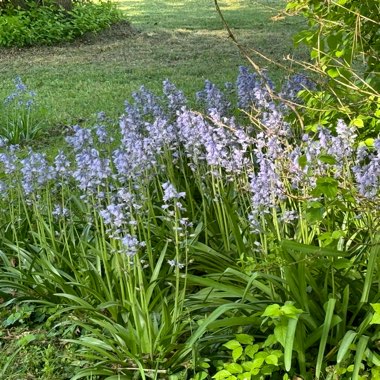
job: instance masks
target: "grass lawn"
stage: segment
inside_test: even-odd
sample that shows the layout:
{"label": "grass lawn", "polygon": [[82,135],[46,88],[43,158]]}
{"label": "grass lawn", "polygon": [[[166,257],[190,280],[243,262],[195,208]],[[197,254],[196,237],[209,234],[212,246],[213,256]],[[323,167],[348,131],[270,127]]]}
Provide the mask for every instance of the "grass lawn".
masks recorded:
{"label": "grass lawn", "polygon": [[[162,82],[167,77],[190,97],[194,97],[194,93],[202,88],[204,80],[208,79],[220,85],[236,78],[238,66],[247,63],[227,35],[211,0],[123,0],[118,0],[119,5],[132,25],[132,30],[127,23],[122,23],[96,36],[87,36],[78,42],[56,46],[16,49],[0,48],[0,73],[2,80],[0,99],[4,98],[13,91],[13,78],[19,75],[29,88],[37,92],[39,100],[47,112],[46,130],[50,132],[47,143],[52,144],[55,137],[60,135],[62,126],[74,124],[88,119],[97,112],[104,111],[114,117],[123,113],[123,101],[143,84],[159,93]],[[224,14],[236,36],[247,48],[254,48],[278,61],[282,61],[284,56],[294,53],[291,36],[302,24],[301,19],[287,18],[273,19],[286,4],[283,0],[231,0],[219,2]],[[272,65],[267,68],[277,82],[285,75]],[[258,61],[264,66],[268,64]]]}

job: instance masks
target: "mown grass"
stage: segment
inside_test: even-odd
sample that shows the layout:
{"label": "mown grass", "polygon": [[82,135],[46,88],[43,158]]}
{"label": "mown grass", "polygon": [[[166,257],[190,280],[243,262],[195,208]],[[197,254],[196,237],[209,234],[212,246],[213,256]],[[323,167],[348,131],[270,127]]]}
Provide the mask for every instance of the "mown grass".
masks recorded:
{"label": "mown grass", "polygon": [[[0,99],[4,99],[13,89],[12,81],[18,74],[29,87],[37,92],[39,100],[47,111],[46,129],[52,138],[59,135],[63,125],[74,124],[87,119],[99,111],[104,111],[113,117],[123,112],[123,101],[143,84],[156,92],[160,91],[163,79],[168,78],[190,96],[201,88],[206,78],[220,85],[236,78],[238,66],[247,63],[237,48],[228,38],[212,2],[203,0],[181,1],[141,1],[119,1],[120,7],[125,13],[127,20],[131,22],[132,28],[126,23],[122,23],[96,36],[86,36],[77,42],[60,46],[17,49],[0,49],[0,72],[2,79]],[[294,52],[291,36],[301,25],[301,21],[296,18],[272,20],[284,6],[284,1],[261,0],[257,1],[247,0],[235,1],[231,0],[220,3],[226,18],[237,37],[245,46],[254,48],[278,61],[282,61],[283,57]],[[286,74],[272,65],[267,68],[277,82]]]}

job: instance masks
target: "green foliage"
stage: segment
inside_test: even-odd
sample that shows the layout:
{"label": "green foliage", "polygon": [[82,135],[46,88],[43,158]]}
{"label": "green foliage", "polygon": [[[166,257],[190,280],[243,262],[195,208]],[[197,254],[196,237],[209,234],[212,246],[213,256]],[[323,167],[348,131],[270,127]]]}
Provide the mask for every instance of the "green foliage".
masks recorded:
{"label": "green foliage", "polygon": [[312,93],[304,91],[302,97],[304,101],[305,112],[302,112],[304,126],[308,129],[312,129],[319,125],[324,125],[331,128],[339,118],[343,119],[360,128],[362,136],[377,135],[380,130],[380,106],[379,95],[380,83],[378,75],[380,68],[380,39],[378,31],[379,23],[380,6],[376,1],[368,0],[334,0],[328,1],[306,0],[288,0],[287,9],[290,13],[301,13],[309,20],[309,28],[304,30],[295,36],[295,42],[308,45],[311,49],[311,57],[314,65],[305,65],[308,71],[319,83],[319,91]]}
{"label": "green foliage", "polygon": [[77,368],[86,364],[76,359],[76,349],[74,345],[63,343],[62,338],[72,336],[72,332],[66,330],[52,329],[48,317],[57,310],[43,307],[43,308],[27,303],[15,306],[9,305],[1,305],[0,312],[0,316],[3,322],[0,326],[0,347],[2,354],[0,358],[0,378],[16,380],[16,379],[37,378],[42,380],[65,379],[70,379],[75,373]]}
{"label": "green foliage", "polygon": [[43,127],[43,120],[44,114],[35,99],[36,95],[34,91],[30,91],[19,77],[14,80],[15,86],[14,92],[7,97],[0,105],[0,138],[6,143],[13,144],[17,144],[29,142],[37,137],[40,133]]}
{"label": "green foliage", "polygon": [[263,342],[256,342],[253,336],[246,334],[237,334],[234,339],[222,345],[229,350],[232,360],[218,365],[219,369],[211,378],[218,380],[233,380],[242,379],[247,380],[280,379],[284,378],[280,374],[283,370],[283,366],[284,354],[282,350],[278,350],[273,347],[277,342],[270,336]]}
{"label": "green foliage", "polygon": [[122,19],[122,15],[111,2],[102,2],[98,3],[86,2],[74,2],[73,9],[68,11],[55,5],[47,5],[41,6],[36,2],[30,1],[27,9],[14,8],[10,7],[0,11],[0,46],[8,47],[12,46],[51,45],[66,41],[70,41],[89,32],[97,32]]}

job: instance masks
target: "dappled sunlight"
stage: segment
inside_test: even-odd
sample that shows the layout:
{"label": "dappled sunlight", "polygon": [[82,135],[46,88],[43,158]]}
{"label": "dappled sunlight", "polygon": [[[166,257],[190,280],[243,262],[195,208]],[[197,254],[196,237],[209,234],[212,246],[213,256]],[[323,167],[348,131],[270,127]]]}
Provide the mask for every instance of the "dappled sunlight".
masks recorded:
{"label": "dappled sunlight", "polygon": [[[115,0],[119,7],[135,25],[146,24],[151,24],[156,22],[160,22],[163,18],[167,18],[168,22],[167,27],[179,27],[181,22],[187,23],[192,22],[188,27],[192,29],[196,29],[202,25],[202,20],[207,20],[210,24],[210,28],[221,28],[222,24],[216,11],[213,0],[200,2],[196,0],[191,0],[185,1],[181,0],[135,0],[131,1],[121,0]],[[248,27],[247,23],[249,19],[253,20],[258,17],[260,18],[260,14],[269,12],[264,7],[254,4],[249,0],[226,0],[219,2],[220,6],[226,17],[235,17],[234,13],[238,12],[242,16],[239,21],[241,23],[240,27]],[[240,13],[244,11],[243,15]]]}

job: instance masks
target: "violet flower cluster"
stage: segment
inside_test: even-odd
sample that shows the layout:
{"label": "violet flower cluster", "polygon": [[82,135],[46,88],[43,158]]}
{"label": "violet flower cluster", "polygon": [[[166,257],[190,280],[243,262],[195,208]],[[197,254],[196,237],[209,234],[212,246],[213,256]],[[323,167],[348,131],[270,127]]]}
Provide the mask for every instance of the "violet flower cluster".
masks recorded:
{"label": "violet flower cluster", "polygon": [[[133,256],[142,243],[138,242],[133,229],[136,222],[136,216],[143,212],[144,201],[141,187],[151,180],[157,179],[162,185],[165,203],[174,198],[178,203],[185,195],[170,183],[166,171],[168,157],[174,161],[182,156],[195,175],[200,172],[212,176],[220,176],[228,182],[243,178],[247,180],[244,196],[248,196],[250,203],[249,218],[253,232],[260,232],[266,215],[280,212],[280,205],[286,203],[288,195],[310,197],[319,177],[332,177],[351,186],[352,193],[371,200],[378,198],[380,179],[380,142],[376,139],[373,147],[358,147],[356,131],[341,120],[335,127],[335,131],[320,127],[316,133],[305,134],[300,140],[293,136],[290,126],[286,121],[286,108],[270,94],[276,91],[271,82],[259,77],[245,68],[241,68],[236,84],[236,108],[255,113],[259,126],[253,126],[243,113],[237,117],[231,117],[231,94],[226,95],[208,80],[203,91],[198,93],[198,99],[203,102],[207,115],[189,109],[184,94],[168,81],[164,82],[163,97],[158,97],[143,87],[132,96],[133,102],[125,102],[125,113],[119,118],[119,130],[117,134],[103,123],[107,116],[99,114],[99,124],[93,128],[73,127],[71,135],[66,138],[72,153],[59,152],[51,163],[44,154],[29,151],[26,156],[14,146],[3,147],[0,156],[0,170],[3,175],[1,186],[3,200],[10,195],[9,189],[21,188],[26,200],[49,187],[54,195],[65,186],[69,186],[70,192],[77,192],[83,200],[92,204],[105,225],[109,236],[119,240],[127,255]],[[295,79],[281,90],[284,97],[294,99],[297,90],[308,85],[305,79]],[[296,220],[297,216],[293,210],[282,210],[282,219],[286,224]],[[56,216],[69,213],[57,208],[53,211]],[[20,81],[20,91],[24,90]]]}

